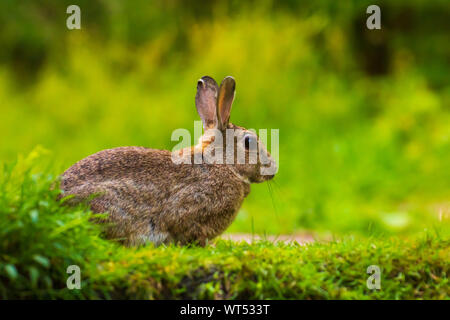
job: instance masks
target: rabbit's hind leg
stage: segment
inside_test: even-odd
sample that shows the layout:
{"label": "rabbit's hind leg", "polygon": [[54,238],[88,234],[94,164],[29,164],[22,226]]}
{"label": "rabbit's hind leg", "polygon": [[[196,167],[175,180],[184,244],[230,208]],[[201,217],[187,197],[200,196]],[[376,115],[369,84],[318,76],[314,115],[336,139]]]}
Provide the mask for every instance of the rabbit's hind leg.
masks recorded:
{"label": "rabbit's hind leg", "polygon": [[141,233],[135,236],[136,237],[131,237],[130,242],[131,245],[144,245],[149,243],[153,243],[155,245],[153,246],[158,246],[162,244],[168,244],[172,242],[173,242],[173,240],[171,236],[168,232],[158,230],[153,223],[152,224],[150,221],[148,230],[144,233]]}

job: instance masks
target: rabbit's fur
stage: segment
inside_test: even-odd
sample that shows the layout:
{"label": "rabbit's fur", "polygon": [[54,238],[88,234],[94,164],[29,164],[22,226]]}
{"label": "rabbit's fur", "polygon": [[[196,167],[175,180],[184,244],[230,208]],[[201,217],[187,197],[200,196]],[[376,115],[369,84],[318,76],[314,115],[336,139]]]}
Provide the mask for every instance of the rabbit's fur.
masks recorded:
{"label": "rabbit's fur", "polygon": [[[73,195],[69,202],[89,201],[92,211],[97,213],[108,212],[106,237],[122,240],[126,245],[137,245],[151,242],[156,245],[173,242],[184,244],[196,242],[203,246],[207,241],[221,234],[233,221],[245,197],[250,193],[250,182],[260,182],[271,179],[273,175],[261,175],[261,169],[268,166],[276,167],[273,159],[253,132],[232,124],[228,121],[234,96],[235,84],[233,77],[226,77],[219,88],[212,78],[206,76],[198,81],[196,100],[197,110],[203,122],[205,133],[200,140],[198,145],[177,151],[180,159],[190,159],[191,163],[174,163],[172,152],[165,150],[158,150],[141,147],[122,147],[100,151],[76,163],[62,174],[61,187],[64,196]],[[207,151],[226,150],[226,137],[231,131],[225,129],[233,129],[235,137],[234,151],[245,151],[246,162],[240,165],[234,157],[233,164],[228,164],[224,161],[195,164],[194,157],[201,156],[206,157]],[[250,152],[263,153],[269,160],[269,164],[262,165],[259,159],[256,164],[248,164]],[[251,150],[245,142],[246,136],[256,140],[258,148]],[[214,129],[223,133],[222,143],[211,134],[209,129]]]}

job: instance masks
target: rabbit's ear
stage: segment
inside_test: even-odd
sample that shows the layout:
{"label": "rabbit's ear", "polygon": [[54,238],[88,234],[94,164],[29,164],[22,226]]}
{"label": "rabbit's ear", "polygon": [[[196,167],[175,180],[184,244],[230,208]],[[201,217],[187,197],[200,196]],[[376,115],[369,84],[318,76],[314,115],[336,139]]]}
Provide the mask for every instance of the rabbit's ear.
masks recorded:
{"label": "rabbit's ear", "polygon": [[204,130],[210,129],[218,127],[217,113],[217,104],[218,86],[214,79],[208,76],[205,76],[198,80],[197,87],[197,93],[195,99],[196,107],[199,115],[202,120]]}
{"label": "rabbit's ear", "polygon": [[231,109],[235,94],[235,81],[233,77],[229,76],[222,81],[220,87],[217,102],[217,110],[219,125],[223,130],[227,127],[229,120]]}

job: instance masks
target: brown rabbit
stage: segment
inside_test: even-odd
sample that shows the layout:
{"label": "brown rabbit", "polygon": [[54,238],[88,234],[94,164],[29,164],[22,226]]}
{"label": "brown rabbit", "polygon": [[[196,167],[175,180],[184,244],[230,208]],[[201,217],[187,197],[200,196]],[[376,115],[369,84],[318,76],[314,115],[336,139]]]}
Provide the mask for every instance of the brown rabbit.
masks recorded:
{"label": "brown rabbit", "polygon": [[[186,148],[173,153],[166,150],[158,150],[141,147],[122,147],[100,151],[76,163],[62,174],[61,188],[64,196],[73,195],[72,202],[89,201],[92,211],[97,213],[108,212],[108,226],[106,234],[108,238],[120,239],[127,245],[137,245],[151,242],[156,245],[173,242],[184,244],[196,242],[203,246],[207,241],[221,234],[233,221],[244,199],[250,193],[250,182],[262,182],[273,178],[276,168],[274,161],[254,132],[228,122],[235,91],[235,80],[231,77],[226,77],[219,88],[217,84],[212,78],[205,76],[197,82],[196,108],[201,118],[205,132],[197,146]],[[245,155],[245,162],[236,158],[238,154]],[[252,163],[249,158],[256,154],[258,159]],[[216,133],[222,133],[222,139],[217,139]],[[181,163],[176,161],[174,155],[185,162]],[[200,164],[195,159],[203,160]],[[260,160],[265,157],[266,161]]]}

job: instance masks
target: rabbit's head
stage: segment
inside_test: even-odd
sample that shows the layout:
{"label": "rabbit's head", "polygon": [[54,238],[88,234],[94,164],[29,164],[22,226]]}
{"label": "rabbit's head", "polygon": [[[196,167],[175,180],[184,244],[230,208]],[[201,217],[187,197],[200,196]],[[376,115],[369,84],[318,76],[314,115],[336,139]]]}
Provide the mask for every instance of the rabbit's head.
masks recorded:
{"label": "rabbit's head", "polygon": [[202,120],[203,126],[205,133],[201,138],[197,147],[201,149],[204,162],[212,164],[222,164],[231,166],[235,173],[244,180],[248,182],[262,182],[273,178],[277,170],[276,164],[265,146],[254,132],[233,124],[229,122],[230,114],[235,92],[235,81],[233,77],[226,77],[219,87],[213,78],[205,76],[198,81],[196,99],[196,108]]}

